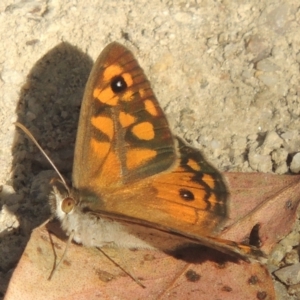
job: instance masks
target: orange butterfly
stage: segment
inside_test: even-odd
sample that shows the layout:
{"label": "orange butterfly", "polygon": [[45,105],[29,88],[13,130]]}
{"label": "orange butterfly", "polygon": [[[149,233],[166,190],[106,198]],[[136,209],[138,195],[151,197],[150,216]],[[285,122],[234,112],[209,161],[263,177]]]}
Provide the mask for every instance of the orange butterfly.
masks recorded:
{"label": "orange butterfly", "polygon": [[182,140],[171,133],[167,120],[152,90],[149,82],[131,52],[123,46],[115,42],[108,45],[102,52],[95,64],[88,79],[82,104],[76,142],[72,179],[73,186],[70,190],[66,185],[58,182],[54,183],[54,192],[50,199],[54,213],[62,223],[62,227],[75,241],[87,246],[96,246],[113,245],[140,248],[175,248],[183,243],[199,243],[226,253],[247,259],[248,255],[260,255],[259,249],[218,238],[227,215],[228,190],[220,173],[206,161],[199,151],[185,144]]}

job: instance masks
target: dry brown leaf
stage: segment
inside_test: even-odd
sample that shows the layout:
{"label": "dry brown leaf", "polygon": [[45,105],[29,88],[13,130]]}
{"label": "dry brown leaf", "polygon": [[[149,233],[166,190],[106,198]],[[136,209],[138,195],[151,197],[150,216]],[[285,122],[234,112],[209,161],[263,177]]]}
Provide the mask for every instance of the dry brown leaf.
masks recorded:
{"label": "dry brown leaf", "polygon": [[261,248],[267,255],[271,251],[275,244],[288,234],[292,229],[296,220],[296,214],[300,199],[300,176],[264,174],[262,173],[225,173],[231,195],[229,221],[227,224],[227,229],[222,232],[222,238],[241,242],[248,239],[250,233],[255,225],[259,225],[258,235],[261,244]]}
{"label": "dry brown leaf", "polygon": [[5,299],[103,299],[182,299],[186,298],[207,300],[216,299],[263,299],[275,299],[274,290],[272,280],[266,268],[258,263],[248,263],[241,261],[230,261],[230,258],[207,248],[199,248],[189,249],[181,253],[181,259],[156,251],[143,250],[133,251],[126,249],[105,249],[113,259],[120,261],[130,273],[138,278],[147,288],[142,288],[105,257],[96,248],[87,248],[72,244],[69,249],[65,260],[50,282],[47,279],[53,266],[54,256],[51,246],[50,236],[53,241],[55,250],[60,258],[66,243],[50,234],[45,227],[35,229],[11,280]]}

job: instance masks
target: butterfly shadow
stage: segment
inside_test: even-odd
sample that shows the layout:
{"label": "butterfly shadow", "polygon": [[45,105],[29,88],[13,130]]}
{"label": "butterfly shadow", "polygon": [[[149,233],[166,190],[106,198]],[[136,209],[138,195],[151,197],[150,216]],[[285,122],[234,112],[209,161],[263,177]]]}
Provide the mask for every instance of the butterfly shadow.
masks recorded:
{"label": "butterfly shadow", "polygon": [[228,262],[235,263],[240,263],[240,258],[236,257],[223,253],[219,251],[202,245],[196,244],[192,244],[190,245],[182,246],[173,251],[167,253],[180,261],[181,260],[187,263],[196,264],[201,264],[207,261],[215,262],[214,263],[221,266]]}
{"label": "butterfly shadow", "polygon": [[[76,133],[80,107],[85,85],[93,63],[91,58],[76,47],[66,42],[62,42],[56,46],[39,59],[28,74],[27,79],[21,90],[18,104],[16,108],[17,120],[28,128],[57,167],[67,178],[71,171]],[[50,214],[50,208],[48,204],[48,197],[51,188],[49,183],[52,177],[57,177],[53,169],[37,148],[20,129],[16,130],[12,152],[13,156],[12,173],[11,180],[6,184],[13,187],[15,193],[7,192],[2,192],[1,206],[6,205],[9,214],[16,216],[17,229],[1,232],[0,236],[2,249],[10,249],[4,254],[0,249],[0,257],[5,257],[1,264],[1,271],[8,274],[16,265],[25,247],[33,229],[49,218]],[[3,294],[10,278],[6,278],[7,283],[4,283]]]}

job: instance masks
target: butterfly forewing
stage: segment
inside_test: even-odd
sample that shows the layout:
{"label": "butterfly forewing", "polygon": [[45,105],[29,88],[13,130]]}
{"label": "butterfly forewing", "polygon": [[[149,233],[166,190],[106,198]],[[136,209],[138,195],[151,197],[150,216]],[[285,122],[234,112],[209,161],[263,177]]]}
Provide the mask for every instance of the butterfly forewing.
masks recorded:
{"label": "butterfly forewing", "polygon": [[104,194],[106,189],[111,190],[140,179],[148,177],[166,170],[174,163],[176,155],[174,145],[174,141],[167,121],[154,95],[149,82],[131,52],[118,43],[112,43],[105,48],[94,65],[87,84],[82,105],[77,135],[73,171],[73,184],[75,188],[89,190],[98,194]]}

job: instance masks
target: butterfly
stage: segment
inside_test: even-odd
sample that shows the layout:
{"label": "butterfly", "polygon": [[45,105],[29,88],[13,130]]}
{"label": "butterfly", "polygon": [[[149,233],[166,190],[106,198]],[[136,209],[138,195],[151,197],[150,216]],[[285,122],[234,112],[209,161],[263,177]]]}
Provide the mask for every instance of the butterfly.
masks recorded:
{"label": "butterfly", "polygon": [[219,171],[206,161],[200,151],[189,146],[181,139],[172,134],[166,117],[155,96],[148,80],[131,51],[117,42],[113,42],[104,49],[95,63],[88,79],[82,103],[76,140],[72,177],[72,188],[57,179],[53,184],[53,194],[49,197],[53,212],[60,221],[63,229],[77,242],[87,246],[101,247],[107,245],[134,248],[159,248],[164,250],[177,247],[183,243],[192,243],[201,244],[228,254],[248,260],[248,257],[260,255],[260,250],[253,247],[222,239],[218,237],[227,218],[229,193],[225,181]]}

